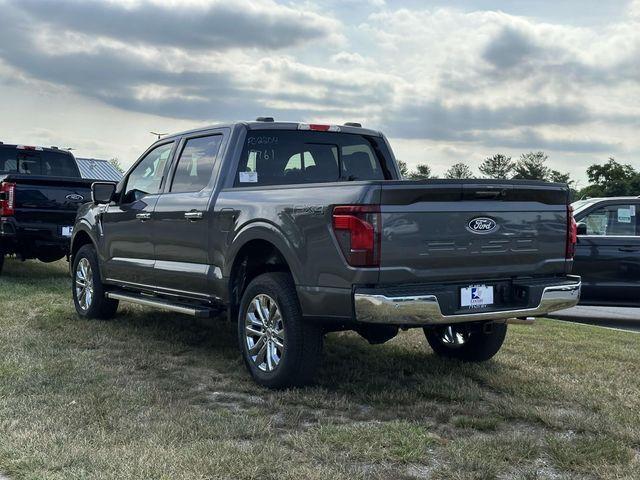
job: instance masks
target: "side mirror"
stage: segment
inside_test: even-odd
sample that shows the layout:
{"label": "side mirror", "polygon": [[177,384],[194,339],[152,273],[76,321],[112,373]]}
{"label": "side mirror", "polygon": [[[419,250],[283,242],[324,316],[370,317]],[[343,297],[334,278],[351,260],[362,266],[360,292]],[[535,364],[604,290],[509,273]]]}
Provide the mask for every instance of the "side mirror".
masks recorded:
{"label": "side mirror", "polygon": [[92,201],[97,204],[107,204],[111,202],[114,196],[116,184],[107,182],[94,182],[91,187],[92,197]]}
{"label": "side mirror", "polygon": [[586,235],[587,233],[587,226],[586,224],[581,222],[577,224],[577,235]]}

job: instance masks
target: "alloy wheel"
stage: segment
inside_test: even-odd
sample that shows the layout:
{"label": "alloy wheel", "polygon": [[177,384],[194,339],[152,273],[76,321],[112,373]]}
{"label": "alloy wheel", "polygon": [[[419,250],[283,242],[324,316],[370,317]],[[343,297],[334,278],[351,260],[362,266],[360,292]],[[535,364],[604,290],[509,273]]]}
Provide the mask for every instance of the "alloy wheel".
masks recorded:
{"label": "alloy wheel", "polygon": [[91,306],[94,294],[93,277],[91,265],[87,258],[81,258],[76,268],[75,283],[76,298],[80,307],[83,311],[87,311]]}
{"label": "alloy wheel", "polygon": [[259,370],[266,372],[271,372],[277,368],[285,351],[285,335],[283,319],[279,307],[273,298],[265,294],[259,294],[253,298],[249,305],[245,319],[245,340],[248,351],[249,357]]}
{"label": "alloy wheel", "polygon": [[440,331],[440,341],[445,345],[452,348],[459,348],[466,344],[469,340],[470,334],[467,329],[460,329],[453,326],[449,326]]}

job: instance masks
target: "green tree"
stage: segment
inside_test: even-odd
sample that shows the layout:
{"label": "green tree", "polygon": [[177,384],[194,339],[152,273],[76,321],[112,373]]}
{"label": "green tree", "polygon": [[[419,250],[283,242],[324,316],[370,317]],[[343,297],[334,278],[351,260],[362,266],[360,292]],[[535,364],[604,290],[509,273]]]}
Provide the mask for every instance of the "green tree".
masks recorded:
{"label": "green tree", "polygon": [[433,178],[430,166],[423,164],[419,164],[416,166],[416,170],[410,173],[409,176],[412,180],[416,180]]}
{"label": "green tree", "polygon": [[556,170],[551,170],[549,176],[548,180],[552,182],[565,183],[569,186],[570,194],[571,201],[576,201],[579,197],[579,193],[576,188],[575,182],[570,176],[569,172],[564,173]]}
{"label": "green tree", "polygon": [[506,179],[510,178],[515,166],[511,157],[500,154],[496,154],[491,157],[486,158],[479,167],[480,172],[485,178],[496,179]]}
{"label": "green tree", "polygon": [[473,178],[473,174],[470,168],[466,164],[462,163],[456,163],[449,168],[445,174],[445,178],[452,179],[462,179]]}
{"label": "green tree", "polygon": [[549,168],[545,165],[548,157],[544,152],[539,151],[537,152],[530,152],[522,155],[516,163],[514,169],[514,174],[513,178],[517,179],[536,180],[541,180],[545,181],[549,179],[551,173]]}
{"label": "green tree", "polygon": [[432,174],[431,169],[429,165],[423,164],[418,164],[415,170],[410,170],[406,162],[402,161],[398,161],[398,165],[401,175],[402,179],[419,180],[433,178],[438,178]]}
{"label": "green tree", "polygon": [[630,164],[622,164],[618,162],[612,157],[604,164],[598,164],[592,165],[586,170],[590,185],[580,191],[580,196],[602,196],[606,197],[613,196],[638,195],[638,189],[640,186],[640,174]]}
{"label": "green tree", "polygon": [[551,170],[549,174],[549,180],[552,182],[565,183],[569,184],[573,184],[575,182],[570,178],[570,174],[569,172],[565,172],[565,173],[555,170]]}
{"label": "green tree", "polygon": [[565,183],[574,191],[576,186],[576,181],[571,178],[571,174],[568,172],[561,172],[557,170],[550,170],[549,176],[548,180],[552,182]]}
{"label": "green tree", "polygon": [[109,163],[117,170],[121,173],[124,173],[124,169],[120,163],[119,159],[115,157],[109,160]]}
{"label": "green tree", "polygon": [[401,177],[401,178],[405,179],[409,177],[409,169],[406,162],[399,160],[397,161],[398,165]]}

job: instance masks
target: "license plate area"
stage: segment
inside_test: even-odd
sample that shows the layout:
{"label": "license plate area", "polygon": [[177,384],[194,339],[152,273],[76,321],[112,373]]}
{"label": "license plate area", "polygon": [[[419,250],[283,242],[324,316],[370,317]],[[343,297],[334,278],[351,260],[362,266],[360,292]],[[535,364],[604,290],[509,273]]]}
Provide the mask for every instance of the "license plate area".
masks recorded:
{"label": "license plate area", "polygon": [[485,308],[494,305],[494,287],[490,285],[481,284],[479,285],[471,285],[467,287],[462,287],[460,290],[460,307],[464,309],[476,309]]}

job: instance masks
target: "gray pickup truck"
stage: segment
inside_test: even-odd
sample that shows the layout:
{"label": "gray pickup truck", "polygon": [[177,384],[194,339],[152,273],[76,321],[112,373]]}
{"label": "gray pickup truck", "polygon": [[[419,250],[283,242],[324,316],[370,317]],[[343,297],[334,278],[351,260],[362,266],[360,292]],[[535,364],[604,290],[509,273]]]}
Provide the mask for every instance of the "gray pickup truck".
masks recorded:
{"label": "gray pickup truck", "polygon": [[497,353],[505,338],[508,318],[538,316],[577,304],[580,292],[580,277],[570,276],[576,231],[566,185],[526,181],[464,180],[402,181],[388,141],[381,133],[354,124],[330,125],[275,122],[270,118],[205,128],[168,136],[154,143],[127,172],[119,184],[93,183],[92,202],[81,207],[74,225],[71,249],[72,295],[78,315],[88,318],[109,318],[115,315],[119,300],[157,307],[199,317],[217,316],[225,310],[238,327],[238,340],[247,368],[257,383],[274,389],[311,382],[320,361],[324,332],[353,329],[374,344],[392,339],[400,329],[423,328],[428,342],[437,355],[468,361],[485,361]]}

